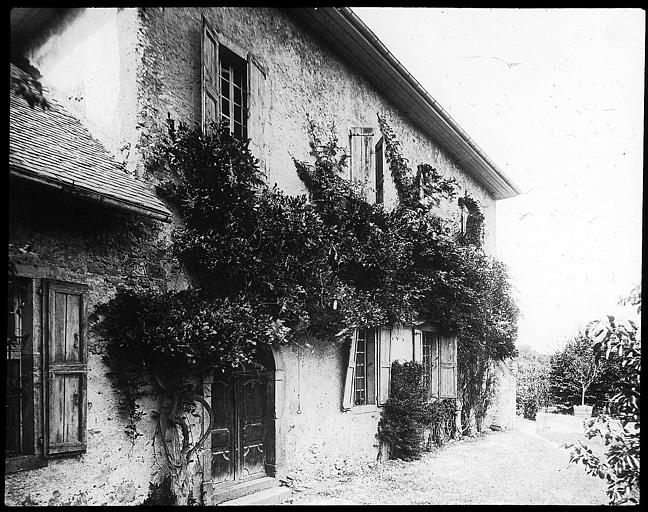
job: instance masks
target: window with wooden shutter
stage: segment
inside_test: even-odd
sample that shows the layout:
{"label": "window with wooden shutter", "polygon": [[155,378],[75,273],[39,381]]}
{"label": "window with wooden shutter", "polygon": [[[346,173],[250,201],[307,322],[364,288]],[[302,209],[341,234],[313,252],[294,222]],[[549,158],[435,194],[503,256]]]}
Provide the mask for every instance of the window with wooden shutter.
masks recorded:
{"label": "window with wooden shutter", "polygon": [[46,301],[44,311],[44,346],[46,353],[46,416],[45,455],[51,455],[81,452],[86,449],[87,381],[86,307],[85,286],[46,280]]}
{"label": "window with wooden shutter", "polygon": [[384,171],[386,167],[384,157],[384,147],[383,138],[381,137],[375,147],[375,202],[378,204],[384,204]]}
{"label": "window with wooden shutter", "polygon": [[350,346],[347,370],[346,374],[342,408],[345,410],[349,410],[353,405],[354,383],[356,363],[357,332],[357,331],[354,330],[354,332],[350,340]]}
{"label": "window with wooden shutter", "polygon": [[202,127],[204,132],[211,122],[219,122],[220,114],[219,73],[219,44],[216,34],[205,18],[203,17],[201,48],[201,75],[202,97]]}
{"label": "window with wooden shutter", "polygon": [[374,132],[373,128],[367,127],[355,127],[350,130],[350,172],[349,179],[353,181],[357,181],[362,184],[362,188],[366,198],[370,201],[374,199],[375,189],[375,178],[373,175],[373,138]]}
{"label": "window with wooden shutter", "polygon": [[456,359],[457,353],[457,336],[439,336],[439,343],[440,366],[439,375],[439,394],[440,398],[456,398],[457,394],[457,363]]}
{"label": "window with wooden shutter", "polygon": [[380,330],[379,343],[379,373],[377,381],[378,383],[378,397],[377,404],[381,405],[385,404],[389,397],[391,369],[391,340],[392,330],[387,327],[382,327]]}

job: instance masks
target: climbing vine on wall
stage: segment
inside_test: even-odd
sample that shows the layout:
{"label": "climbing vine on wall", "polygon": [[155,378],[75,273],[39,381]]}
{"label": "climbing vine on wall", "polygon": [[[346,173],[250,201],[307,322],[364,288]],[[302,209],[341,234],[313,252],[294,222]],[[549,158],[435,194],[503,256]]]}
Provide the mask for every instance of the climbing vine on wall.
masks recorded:
{"label": "climbing vine on wall", "polygon": [[[457,243],[457,227],[434,212],[437,205],[457,197],[457,183],[423,163],[414,174],[400,152],[400,145],[386,121],[379,117],[388,160],[401,203],[391,210],[370,202],[343,177],[348,158],[331,129],[327,132],[310,119],[307,123],[312,161],[293,160],[297,172],[309,194],[293,197],[265,184],[264,177],[246,142],[235,140],[224,126],[213,126],[206,132],[169,121],[167,136],[160,140],[146,169],[162,179],[158,192],[178,210],[183,225],[174,231],[172,250],[190,275],[191,288],[183,291],[154,292],[140,289],[121,289],[115,298],[96,309],[92,318],[97,332],[108,341],[107,353],[115,371],[148,374],[165,402],[159,407],[158,426],[163,438],[176,439],[167,455],[174,482],[174,493],[188,499],[187,471],[208,430],[191,447],[188,415],[200,404],[211,414],[196,385],[203,372],[231,368],[251,360],[259,346],[293,342],[306,333],[330,340],[340,331],[422,319],[435,322],[442,329],[460,334],[459,372],[474,361],[462,355],[477,349],[484,357],[501,357],[513,354],[516,314],[503,266],[487,257],[478,245]],[[466,408],[474,406],[467,391]]]}

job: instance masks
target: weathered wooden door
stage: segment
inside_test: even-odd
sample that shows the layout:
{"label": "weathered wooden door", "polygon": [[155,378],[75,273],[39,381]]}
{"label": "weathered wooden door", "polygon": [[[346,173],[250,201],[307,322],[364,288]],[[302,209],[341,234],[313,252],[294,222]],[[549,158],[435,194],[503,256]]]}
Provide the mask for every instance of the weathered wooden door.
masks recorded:
{"label": "weathered wooden door", "polygon": [[212,433],[212,479],[214,484],[239,481],[265,476],[266,448],[267,393],[267,372],[263,370],[252,370],[235,372],[220,378],[216,378],[212,386],[212,406],[215,418]]}

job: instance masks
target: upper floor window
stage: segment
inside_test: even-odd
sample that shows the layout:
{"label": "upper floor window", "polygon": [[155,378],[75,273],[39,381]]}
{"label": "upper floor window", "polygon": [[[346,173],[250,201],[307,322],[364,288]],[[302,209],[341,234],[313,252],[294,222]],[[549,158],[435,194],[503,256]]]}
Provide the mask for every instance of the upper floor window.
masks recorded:
{"label": "upper floor window", "polygon": [[248,61],[219,40],[224,38],[216,33],[204,19],[203,28],[201,63],[202,93],[202,123],[203,129],[207,129],[212,122],[225,122],[236,139],[243,140],[248,138]]}
{"label": "upper floor window", "polygon": [[221,119],[229,125],[231,133],[239,140],[245,140],[247,136],[247,62],[226,48],[222,44],[219,47],[219,55],[221,111]]}

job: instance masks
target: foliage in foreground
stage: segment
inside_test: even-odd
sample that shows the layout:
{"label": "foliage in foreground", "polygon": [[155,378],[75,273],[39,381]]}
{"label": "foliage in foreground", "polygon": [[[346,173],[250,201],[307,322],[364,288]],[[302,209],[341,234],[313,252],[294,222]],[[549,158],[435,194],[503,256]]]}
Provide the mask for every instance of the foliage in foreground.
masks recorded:
{"label": "foliage in foreground", "polygon": [[[430,403],[428,399],[429,391],[423,378],[423,366],[416,362],[401,363],[397,361],[392,363],[390,396],[383,408],[378,426],[378,438],[390,446],[390,454],[392,458],[407,460],[419,459],[424,449],[429,449],[431,443],[440,446],[455,434],[455,411],[454,400],[440,400]],[[427,428],[431,432],[427,447],[424,443],[424,433]]]}
{"label": "foliage in foreground", "polygon": [[[640,475],[640,393],[641,347],[640,330],[632,320],[617,320],[612,315],[606,318],[589,324],[585,333],[593,342],[597,360],[608,360],[614,356],[619,358],[624,371],[620,384],[620,391],[609,399],[605,413],[585,421],[585,434],[588,439],[599,438],[606,448],[603,458],[596,457],[587,445],[579,441],[564,446],[572,449],[570,461],[584,464],[588,474],[607,480],[607,494],[611,504],[638,503]],[[639,290],[633,301],[640,313],[641,296]]]}

